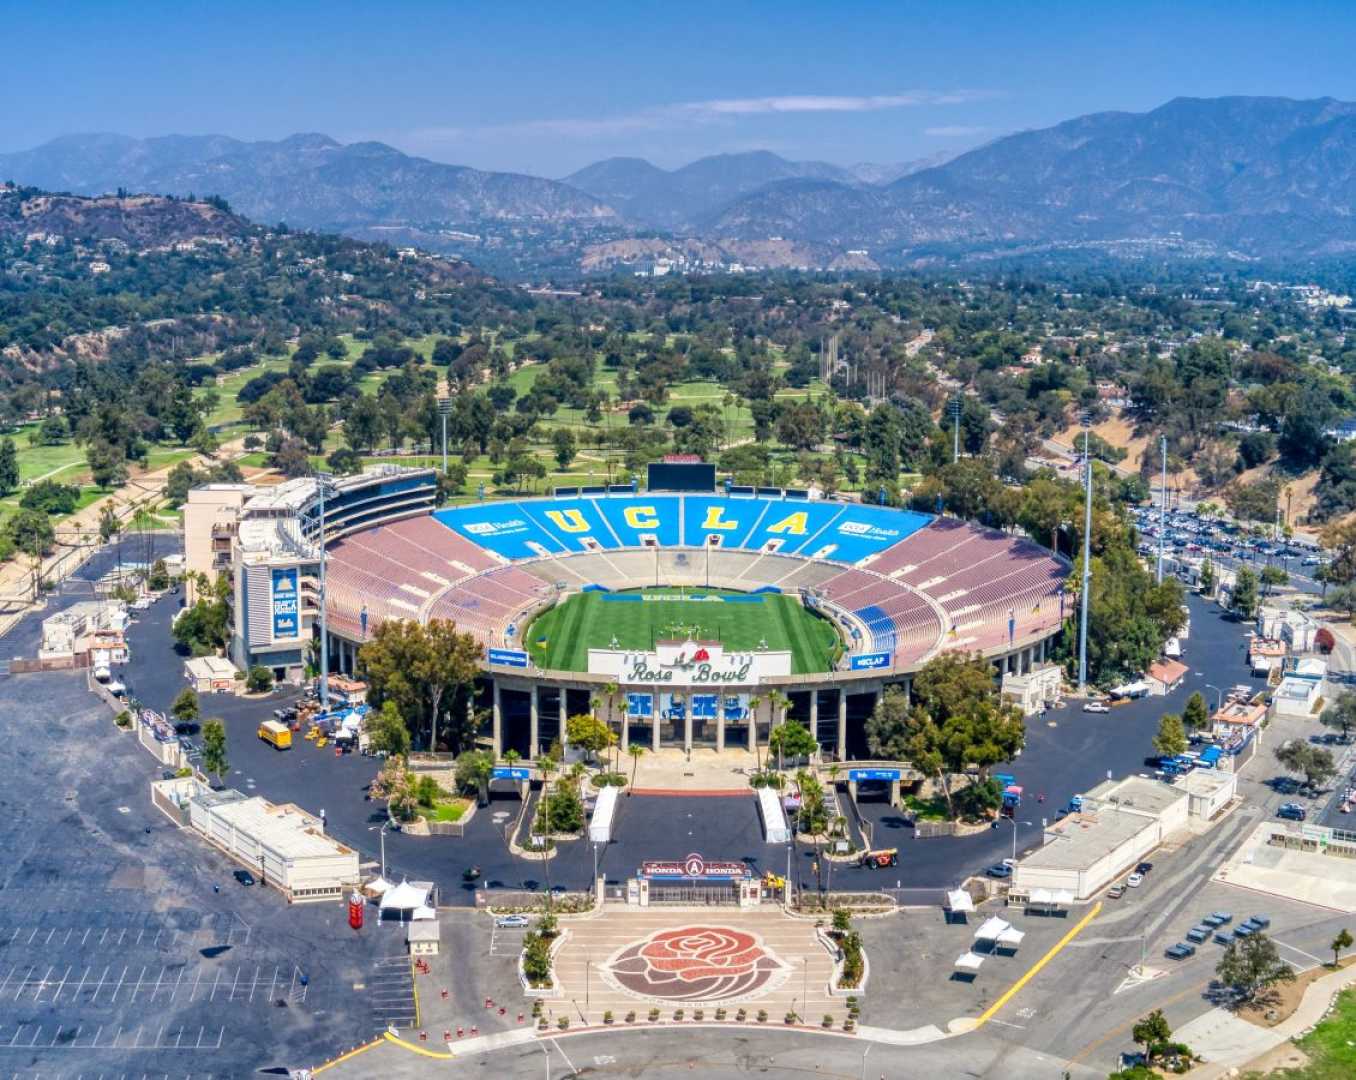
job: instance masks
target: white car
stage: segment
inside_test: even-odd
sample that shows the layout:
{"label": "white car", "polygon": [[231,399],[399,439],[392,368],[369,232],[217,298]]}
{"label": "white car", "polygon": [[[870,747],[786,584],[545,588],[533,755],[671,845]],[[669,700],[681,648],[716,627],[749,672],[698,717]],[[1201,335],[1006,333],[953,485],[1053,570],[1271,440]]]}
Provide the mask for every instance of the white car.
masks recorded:
{"label": "white car", "polygon": [[124,695],[126,691],[126,687],[124,683],[115,678],[104,685],[106,690],[115,696],[120,697]]}
{"label": "white car", "polygon": [[1126,885],[1131,888],[1136,888],[1140,886],[1144,880],[1144,876],[1139,873],[1132,873],[1126,880]]}
{"label": "white car", "polygon": [[1090,700],[1083,705],[1082,711],[1086,713],[1110,713],[1110,707],[1105,701],[1097,700]]}
{"label": "white car", "polygon": [[529,926],[531,921],[528,916],[519,914],[511,914],[507,915],[496,916],[495,925],[500,928],[521,928]]}

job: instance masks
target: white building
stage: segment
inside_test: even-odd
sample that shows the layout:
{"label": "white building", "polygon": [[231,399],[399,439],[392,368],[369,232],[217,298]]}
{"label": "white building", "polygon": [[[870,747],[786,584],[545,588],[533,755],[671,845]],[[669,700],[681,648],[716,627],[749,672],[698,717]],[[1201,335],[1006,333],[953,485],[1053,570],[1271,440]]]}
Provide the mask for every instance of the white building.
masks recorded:
{"label": "white building", "polygon": [[1024,716],[1031,716],[1052,705],[1059,699],[1062,682],[1062,671],[1056,663],[1033,666],[1025,675],[1009,671],[1003,675],[1001,694],[1003,701],[1019,708]]}
{"label": "white building", "polygon": [[1030,896],[1033,889],[1066,890],[1082,901],[1088,899],[1157,848],[1167,837],[1188,827],[1190,798],[1187,791],[1161,782],[1134,777],[1119,781],[1107,781],[1084,796],[1083,809],[1047,827],[1042,848],[1022,858],[1013,874],[1010,896],[1021,899]]}
{"label": "white building", "polygon": [[209,693],[234,692],[237,688],[238,669],[228,660],[214,656],[205,656],[190,659],[184,662],[184,674],[191,688],[200,694]]}
{"label": "white building", "polygon": [[260,877],[264,884],[276,886],[292,903],[341,898],[360,882],[357,853],[325,835],[323,822],[292,804],[274,805],[260,797],[246,797],[234,789],[218,792],[205,789],[189,801],[189,822],[192,828]]}

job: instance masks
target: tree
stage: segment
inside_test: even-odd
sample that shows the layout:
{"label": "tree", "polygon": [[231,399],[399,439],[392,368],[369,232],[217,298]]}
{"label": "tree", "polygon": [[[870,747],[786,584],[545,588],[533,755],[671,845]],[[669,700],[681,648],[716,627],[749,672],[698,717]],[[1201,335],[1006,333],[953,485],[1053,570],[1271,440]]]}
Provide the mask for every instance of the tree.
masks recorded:
{"label": "tree", "polygon": [[105,490],[120,486],[128,480],[127,456],[124,447],[113,443],[103,438],[97,438],[90,442],[86,450],[87,461],[94,484],[98,487]]}
{"label": "tree", "polygon": [[200,705],[198,695],[192,688],[186,687],[175,697],[170,710],[177,726],[181,725],[186,726],[197,724],[200,714]]}
{"label": "tree", "polygon": [[789,759],[796,761],[803,759],[807,760],[819,750],[819,744],[813,733],[802,724],[785,720],[771,731],[768,741],[769,758],[775,752],[780,763]]}
{"label": "tree", "polygon": [[287,478],[293,479],[309,475],[311,467],[306,445],[299,439],[290,437],[283,440],[271,456],[270,466],[278,470]]}
{"label": "tree", "polygon": [[106,544],[121,531],[121,525],[117,516],[114,505],[111,501],[105,503],[101,509],[99,521],[99,533],[101,542]]}
{"label": "tree", "polygon": [[1190,732],[1200,731],[1210,726],[1210,714],[1203,695],[1198,691],[1192,694],[1186,702],[1182,716],[1182,721],[1186,730]]}
{"label": "tree", "polygon": [[868,749],[873,756],[879,759],[898,761],[907,760],[909,755],[909,702],[907,693],[899,686],[887,686],[876,702],[876,706],[865,724],[865,733]]}
{"label": "tree", "polygon": [[394,701],[386,700],[379,710],[369,711],[365,724],[369,750],[373,752],[395,758],[406,758],[410,750],[410,731]]}
{"label": "tree", "polygon": [[646,751],[644,747],[637,743],[633,743],[626,749],[631,758],[633,763],[633,768],[631,782],[627,793],[628,797],[634,789],[639,760],[644,755]]}
{"label": "tree", "polygon": [[1274,587],[1283,587],[1289,583],[1289,575],[1282,567],[1274,565],[1268,565],[1261,570],[1260,577],[1263,595],[1269,595]]}
{"label": "tree", "polygon": [[362,458],[354,449],[342,447],[332,451],[325,460],[329,470],[339,475],[353,475],[362,471]]}
{"label": "tree", "polygon": [[1245,1001],[1252,1001],[1259,994],[1279,982],[1294,981],[1295,973],[1292,967],[1280,959],[1276,944],[1260,931],[1242,940],[1235,939],[1225,949],[1216,967],[1216,973],[1220,981]]}
{"label": "tree", "polygon": [[1348,929],[1342,928],[1329,945],[1334,954],[1333,966],[1337,966],[1340,961],[1340,956],[1341,950],[1351,947],[1354,942],[1353,936]]}
{"label": "tree", "polygon": [[249,668],[246,680],[246,690],[251,693],[262,693],[270,691],[273,685],[273,679],[271,670],[261,665],[256,665]]}
{"label": "tree", "polygon": [[202,756],[203,771],[216,776],[219,787],[223,777],[229,769],[225,725],[220,718],[207,719],[202,728],[203,749]]}
{"label": "tree", "polygon": [[1327,606],[1346,613],[1349,619],[1356,619],[1356,585],[1344,585],[1333,590],[1326,598]]}
{"label": "tree", "polygon": [[1153,1048],[1158,1045],[1167,1043],[1171,1037],[1172,1031],[1161,1010],[1156,1008],[1147,1016],[1134,1024],[1131,1034],[1135,1044],[1145,1046],[1147,1059],[1152,1063],[1154,1057]]}
{"label": "tree", "polygon": [[1321,747],[1316,747],[1298,739],[1292,739],[1280,746],[1274,753],[1276,760],[1289,772],[1303,774],[1305,778],[1304,785],[1313,790],[1336,774],[1336,765],[1331,752]]}
{"label": "tree", "polygon": [[1213,594],[1216,582],[1215,568],[1210,557],[1206,556],[1202,563],[1199,575],[1199,587],[1202,595],[1208,597]]}
{"label": "tree", "polygon": [[809,402],[801,402],[784,407],[777,421],[777,437],[782,443],[799,450],[809,450],[822,441],[824,436],[824,417],[818,407]]}
{"label": "tree", "polygon": [[612,745],[615,736],[606,722],[592,714],[581,714],[566,718],[567,743],[581,749],[592,759]]}
{"label": "tree", "polygon": [[55,530],[47,514],[34,510],[21,510],[8,521],[6,532],[14,547],[32,557],[37,558],[49,554],[55,545]]}
{"label": "tree", "polygon": [[1356,691],[1344,690],[1338,694],[1331,704],[1326,707],[1320,715],[1319,720],[1326,727],[1339,729],[1344,743],[1346,741],[1351,728],[1356,726]]}
{"label": "tree", "polygon": [[575,458],[577,450],[575,437],[569,429],[561,427],[554,430],[552,434],[552,442],[555,460],[558,466],[562,471],[567,469]]}
{"label": "tree", "polygon": [[16,446],[12,438],[6,437],[0,441],[0,495],[5,495],[18,487],[20,477]]}
{"label": "tree", "polygon": [[1258,578],[1248,567],[1241,567],[1237,572],[1234,586],[1231,591],[1229,609],[1241,619],[1250,619],[1254,613],[1258,602]]}
{"label": "tree", "polygon": [[493,776],[495,763],[492,753],[486,750],[466,750],[459,755],[456,761],[455,775],[458,786],[465,791],[475,791],[480,805],[488,805],[488,785]]}
{"label": "tree", "polygon": [[1162,757],[1173,757],[1184,753],[1189,744],[1182,717],[1172,713],[1162,715],[1157,733],[1153,739],[1153,746]]}
{"label": "tree", "polygon": [[387,699],[395,702],[400,712],[430,749],[438,747],[440,732],[446,736],[446,743],[455,750],[466,749],[475,736],[465,712],[451,707],[460,691],[468,690],[476,676],[483,648],[473,636],[458,631],[451,621],[433,618],[425,625],[405,620],[383,621],[370,641],[359,649],[359,665],[370,684],[373,707],[380,708]]}

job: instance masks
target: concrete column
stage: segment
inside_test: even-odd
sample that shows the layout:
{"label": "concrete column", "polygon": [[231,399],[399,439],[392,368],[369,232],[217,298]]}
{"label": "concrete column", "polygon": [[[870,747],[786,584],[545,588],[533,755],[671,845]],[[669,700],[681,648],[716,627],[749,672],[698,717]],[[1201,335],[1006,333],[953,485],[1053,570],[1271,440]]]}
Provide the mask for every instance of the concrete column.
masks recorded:
{"label": "concrete column", "polygon": [[746,709],[747,715],[747,736],[746,749],[751,753],[756,753],[757,745],[757,710],[753,708]]}
{"label": "concrete column", "polygon": [[558,729],[562,750],[568,746],[567,729],[567,688],[561,687],[559,691],[558,704]]}
{"label": "concrete column", "polygon": [[838,699],[836,745],[836,755],[839,761],[846,761],[847,719],[847,691],[840,688],[838,692]]}
{"label": "concrete column", "polygon": [[532,685],[529,689],[529,757],[535,760],[538,756],[540,751],[539,741],[538,686]]}
{"label": "concrete column", "polygon": [[652,752],[658,753],[661,746],[660,732],[661,720],[659,709],[659,694],[651,693],[651,710]]}
{"label": "concrete column", "polygon": [[818,689],[811,689],[810,694],[809,729],[812,735],[818,742]]}
{"label": "concrete column", "polygon": [[726,696],[722,691],[718,696],[716,747],[717,752],[723,752],[725,747],[726,710],[725,706]]}
{"label": "concrete column", "polygon": [[492,726],[492,737],[493,753],[497,761],[502,754],[503,749],[502,734],[502,692],[500,682],[496,679],[493,685]]}
{"label": "concrete column", "polygon": [[629,711],[623,707],[621,714],[620,748],[624,753],[629,744]]}
{"label": "concrete column", "polygon": [[691,705],[691,693],[684,690],[682,697],[684,716],[684,750],[690,754],[693,744],[693,721]]}

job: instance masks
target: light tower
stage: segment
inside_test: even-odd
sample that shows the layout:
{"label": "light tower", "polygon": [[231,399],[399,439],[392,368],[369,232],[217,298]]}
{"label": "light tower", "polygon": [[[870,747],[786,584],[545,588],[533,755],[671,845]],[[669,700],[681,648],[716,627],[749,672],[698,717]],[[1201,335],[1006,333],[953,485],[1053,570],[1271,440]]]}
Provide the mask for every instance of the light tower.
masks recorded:
{"label": "light tower", "polygon": [[1160,435],[1160,444],[1162,463],[1158,547],[1156,573],[1156,584],[1162,584],[1164,568],[1167,511],[1167,444],[1165,435]]}
{"label": "light tower", "polygon": [[959,394],[952,398],[948,404],[948,411],[952,417],[954,430],[953,437],[953,464],[959,459],[959,421],[962,410],[962,400]]}

